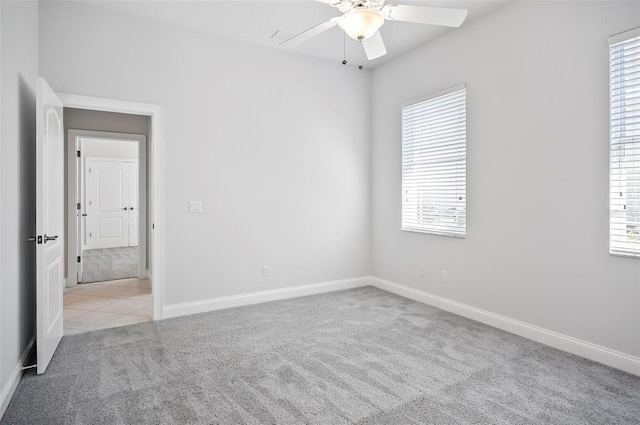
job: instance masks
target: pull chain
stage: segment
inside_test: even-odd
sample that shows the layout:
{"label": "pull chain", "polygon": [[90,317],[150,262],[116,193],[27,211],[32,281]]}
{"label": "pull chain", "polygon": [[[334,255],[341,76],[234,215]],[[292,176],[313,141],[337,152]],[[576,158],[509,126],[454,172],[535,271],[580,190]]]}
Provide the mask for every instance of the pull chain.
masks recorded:
{"label": "pull chain", "polygon": [[346,55],[346,35],[347,34],[343,33],[343,59],[342,64],[345,65],[347,64]]}

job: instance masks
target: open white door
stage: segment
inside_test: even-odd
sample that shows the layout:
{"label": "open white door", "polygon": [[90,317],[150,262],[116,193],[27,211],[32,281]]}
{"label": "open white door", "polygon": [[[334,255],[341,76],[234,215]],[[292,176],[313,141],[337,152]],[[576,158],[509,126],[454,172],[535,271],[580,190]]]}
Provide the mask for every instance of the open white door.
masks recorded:
{"label": "open white door", "polygon": [[44,373],[63,335],[63,298],[64,252],[63,233],[64,196],[63,189],[63,142],[63,104],[43,78],[39,78],[37,83],[36,176],[37,284],[37,374]]}

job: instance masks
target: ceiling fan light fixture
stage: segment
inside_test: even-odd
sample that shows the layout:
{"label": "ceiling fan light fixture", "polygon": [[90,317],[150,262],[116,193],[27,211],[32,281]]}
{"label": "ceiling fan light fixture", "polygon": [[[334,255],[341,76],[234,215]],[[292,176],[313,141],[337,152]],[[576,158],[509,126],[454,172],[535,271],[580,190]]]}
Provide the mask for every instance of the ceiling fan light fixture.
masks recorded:
{"label": "ceiling fan light fixture", "polygon": [[358,7],[344,14],[338,23],[348,36],[356,40],[360,40],[361,41],[372,37],[384,23],[384,17],[380,11],[363,7]]}

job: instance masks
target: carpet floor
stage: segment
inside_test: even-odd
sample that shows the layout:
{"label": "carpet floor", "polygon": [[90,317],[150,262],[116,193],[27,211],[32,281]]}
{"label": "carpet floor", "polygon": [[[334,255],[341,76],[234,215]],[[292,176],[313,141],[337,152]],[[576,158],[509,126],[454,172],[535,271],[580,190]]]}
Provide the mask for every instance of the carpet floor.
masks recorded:
{"label": "carpet floor", "polygon": [[86,250],[83,253],[83,270],[81,283],[90,283],[133,278],[138,276],[138,246],[131,247],[121,247]]}
{"label": "carpet floor", "polygon": [[5,424],[423,424],[638,424],[640,420],[640,378],[455,315],[372,287],[354,289],[212,312],[64,337],[45,375],[37,376],[32,371],[24,375],[1,423]]}

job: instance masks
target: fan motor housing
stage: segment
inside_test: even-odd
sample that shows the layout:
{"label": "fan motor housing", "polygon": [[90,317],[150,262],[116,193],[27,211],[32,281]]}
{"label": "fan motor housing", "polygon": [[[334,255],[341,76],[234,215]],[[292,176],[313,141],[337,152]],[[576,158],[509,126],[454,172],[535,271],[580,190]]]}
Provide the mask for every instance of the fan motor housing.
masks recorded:
{"label": "fan motor housing", "polygon": [[343,0],[335,6],[343,13],[346,13],[356,8],[361,7],[378,10],[381,9],[384,4],[384,0]]}

